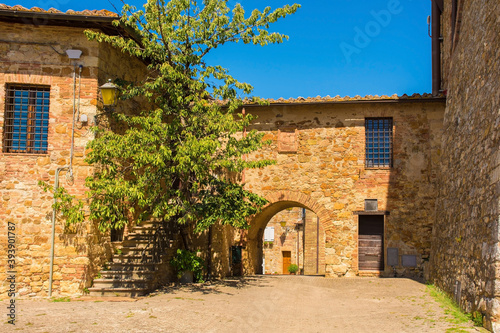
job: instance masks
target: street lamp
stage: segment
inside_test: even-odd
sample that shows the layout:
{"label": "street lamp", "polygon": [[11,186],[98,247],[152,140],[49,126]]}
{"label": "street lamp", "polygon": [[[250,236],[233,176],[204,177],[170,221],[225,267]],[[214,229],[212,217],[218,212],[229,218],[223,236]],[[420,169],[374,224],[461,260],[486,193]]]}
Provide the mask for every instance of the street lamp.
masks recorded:
{"label": "street lamp", "polygon": [[104,106],[115,106],[117,101],[118,89],[118,87],[111,82],[111,79],[109,79],[108,82],[99,87],[102,97]]}

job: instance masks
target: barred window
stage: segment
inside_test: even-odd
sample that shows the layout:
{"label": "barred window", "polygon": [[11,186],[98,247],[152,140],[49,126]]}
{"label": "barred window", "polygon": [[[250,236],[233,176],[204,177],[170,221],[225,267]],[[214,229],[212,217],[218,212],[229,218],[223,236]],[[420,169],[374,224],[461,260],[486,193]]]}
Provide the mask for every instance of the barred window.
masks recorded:
{"label": "barred window", "polygon": [[4,140],[3,151],[11,153],[29,153],[38,154],[47,152],[47,144],[49,116],[50,87],[44,86],[22,85],[8,85],[6,93],[4,129]]}
{"label": "barred window", "polygon": [[392,118],[365,118],[365,166],[370,168],[387,167],[392,167],[392,148],[393,126],[393,122]]}

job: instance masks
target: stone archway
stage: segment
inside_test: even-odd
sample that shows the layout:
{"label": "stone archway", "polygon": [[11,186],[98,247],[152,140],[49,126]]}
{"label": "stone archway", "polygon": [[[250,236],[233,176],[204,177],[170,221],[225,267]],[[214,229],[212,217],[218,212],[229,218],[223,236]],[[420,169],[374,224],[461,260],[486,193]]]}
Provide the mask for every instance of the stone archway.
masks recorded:
{"label": "stone archway", "polygon": [[[264,196],[269,202],[258,215],[254,216],[251,221],[249,230],[242,235],[240,240],[242,244],[246,244],[243,254],[243,272],[246,276],[260,273],[261,258],[262,254],[261,239],[263,235],[263,231],[267,224],[275,214],[287,208],[298,207],[307,209],[315,213],[319,220],[321,231],[324,235],[331,226],[328,222],[331,220],[328,210],[309,196],[301,192],[289,191],[277,191]],[[324,266],[325,244],[326,239],[324,237],[318,245],[321,253],[323,265]],[[324,274],[324,267],[321,270]]]}

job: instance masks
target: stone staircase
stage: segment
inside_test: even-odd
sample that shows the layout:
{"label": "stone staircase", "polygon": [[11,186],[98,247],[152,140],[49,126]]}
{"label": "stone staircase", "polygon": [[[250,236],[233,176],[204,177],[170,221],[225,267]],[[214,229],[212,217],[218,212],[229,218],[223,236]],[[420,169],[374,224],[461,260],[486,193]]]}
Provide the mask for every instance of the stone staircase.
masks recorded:
{"label": "stone staircase", "polygon": [[131,233],[127,234],[121,245],[116,247],[116,253],[112,256],[112,261],[107,263],[104,269],[98,274],[99,278],[94,279],[93,285],[89,290],[90,296],[112,296],[135,297],[144,295],[158,287],[169,275],[169,270],[168,263],[174,253],[175,247],[174,241],[169,237],[163,248],[157,251],[153,245],[155,234],[160,226],[160,222],[150,222],[133,228]]}

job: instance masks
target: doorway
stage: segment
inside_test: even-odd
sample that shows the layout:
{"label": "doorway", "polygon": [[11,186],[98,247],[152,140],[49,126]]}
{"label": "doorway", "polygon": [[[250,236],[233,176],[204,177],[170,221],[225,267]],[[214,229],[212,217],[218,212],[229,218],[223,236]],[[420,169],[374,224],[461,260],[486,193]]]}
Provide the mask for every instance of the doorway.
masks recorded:
{"label": "doorway", "polygon": [[358,267],[360,271],[364,271],[368,270],[375,271],[380,271],[384,270],[384,215],[359,215],[359,223],[358,248],[359,256]]}
{"label": "doorway", "polygon": [[289,274],[289,273],[288,269],[291,264],[291,251],[282,251],[283,265],[283,274]]}

